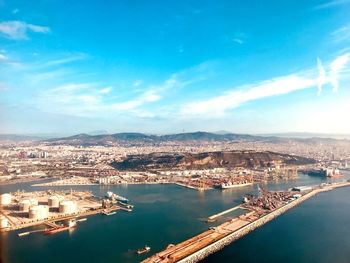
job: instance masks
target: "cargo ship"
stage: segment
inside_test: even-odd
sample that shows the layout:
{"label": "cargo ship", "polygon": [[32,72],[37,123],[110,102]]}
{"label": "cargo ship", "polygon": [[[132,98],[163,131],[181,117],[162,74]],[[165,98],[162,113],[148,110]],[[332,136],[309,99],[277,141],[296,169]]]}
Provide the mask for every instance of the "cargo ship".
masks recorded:
{"label": "cargo ship", "polygon": [[74,220],[70,220],[67,226],[62,226],[51,228],[47,230],[44,231],[44,234],[47,235],[55,234],[60,232],[68,230],[72,228],[76,227],[76,221]]}
{"label": "cargo ship", "polygon": [[254,184],[252,182],[242,183],[237,184],[229,182],[230,183],[223,183],[219,185],[219,188],[222,189],[227,189],[241,187],[250,185]]}
{"label": "cargo ship", "polygon": [[342,176],[342,173],[340,173],[339,169],[335,168],[321,168],[319,169],[312,169],[307,172],[308,175],[312,176],[316,176],[333,177],[338,177]]}
{"label": "cargo ship", "polygon": [[136,251],[137,254],[143,254],[149,252],[151,248],[150,247],[146,245],[145,247],[141,248]]}
{"label": "cargo ship", "polygon": [[128,203],[129,200],[126,198],[122,196],[114,194],[113,192],[109,191],[108,191],[106,195],[107,198],[112,200],[116,200],[124,203]]}
{"label": "cargo ship", "polygon": [[327,176],[327,170],[326,170],[322,168],[320,169],[312,169],[308,171],[307,172],[308,175],[313,176]]}

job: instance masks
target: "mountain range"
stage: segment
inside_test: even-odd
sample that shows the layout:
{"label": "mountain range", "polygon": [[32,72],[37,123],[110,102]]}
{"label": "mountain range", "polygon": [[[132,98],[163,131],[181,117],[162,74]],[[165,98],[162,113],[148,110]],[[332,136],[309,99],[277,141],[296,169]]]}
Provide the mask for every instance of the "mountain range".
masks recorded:
{"label": "mountain range", "polygon": [[60,138],[49,139],[42,141],[52,145],[56,145],[63,144],[70,145],[93,146],[102,145],[106,146],[121,143],[129,143],[133,144],[142,143],[154,143],[184,141],[190,142],[191,141],[208,141],[206,142],[215,141],[220,142],[228,141],[226,142],[255,141],[262,141],[274,143],[292,141],[290,140],[308,143],[313,143],[329,141],[336,141],[336,139],[315,137],[309,138],[295,138],[272,136],[253,135],[229,133],[221,134],[198,131],[200,132],[185,133],[162,135],[151,135],[140,133],[126,133],[104,134],[97,135],[81,134]]}

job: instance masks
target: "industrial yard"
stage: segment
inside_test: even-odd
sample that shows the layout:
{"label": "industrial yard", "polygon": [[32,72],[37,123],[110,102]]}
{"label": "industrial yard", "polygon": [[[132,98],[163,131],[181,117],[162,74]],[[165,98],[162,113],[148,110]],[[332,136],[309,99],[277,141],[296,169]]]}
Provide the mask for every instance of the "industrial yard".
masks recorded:
{"label": "industrial yard", "polygon": [[5,193],[0,196],[1,210],[1,231],[9,231],[24,228],[31,226],[44,224],[51,227],[58,227],[53,222],[71,219],[101,213],[110,213],[115,210],[122,209],[130,211],[131,205],[118,205],[118,202],[108,197],[102,200],[96,197],[89,191],[60,191],[48,190],[46,191],[27,192],[19,191],[12,193]]}

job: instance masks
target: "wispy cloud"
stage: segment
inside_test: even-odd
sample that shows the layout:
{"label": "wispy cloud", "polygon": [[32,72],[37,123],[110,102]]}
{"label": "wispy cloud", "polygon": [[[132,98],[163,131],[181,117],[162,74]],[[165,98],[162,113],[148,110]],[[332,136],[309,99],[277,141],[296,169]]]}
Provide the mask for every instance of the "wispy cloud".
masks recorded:
{"label": "wispy cloud", "polygon": [[332,1],[326,2],[322,4],[316,6],[315,9],[325,9],[334,7],[346,4],[349,4],[350,2],[350,0],[334,0]]}
{"label": "wispy cloud", "polygon": [[234,38],[233,41],[234,42],[238,44],[243,44],[244,42],[242,39],[238,38]]}
{"label": "wispy cloud", "polygon": [[6,55],[5,57],[5,55],[0,53],[0,62],[5,61],[9,60],[8,59]]}
{"label": "wispy cloud", "polygon": [[182,85],[177,80],[175,76],[172,76],[160,85],[156,85],[150,86],[141,93],[133,98],[122,101],[115,101],[114,97],[110,94],[114,88],[110,86],[102,88],[96,83],[70,83],[51,89],[43,91],[39,96],[39,106],[42,110],[49,111],[55,111],[77,116],[100,116],[102,113],[107,114],[116,114],[121,112],[136,115],[139,117],[149,117],[154,115],[141,108],[148,104],[154,103],[162,99],[165,92],[170,89]]}
{"label": "wispy cloud", "polygon": [[339,75],[349,61],[350,59],[350,55],[348,52],[347,54],[340,56],[330,63],[330,73],[329,80],[333,87],[333,92],[337,92],[338,91],[339,83]]}
{"label": "wispy cloud", "polygon": [[1,35],[9,39],[18,40],[23,40],[28,39],[28,32],[42,33],[46,33],[50,32],[50,31],[49,27],[36,25],[27,23],[22,21],[5,21],[0,23],[0,35]]}
{"label": "wispy cloud", "polygon": [[89,57],[88,56],[88,55],[84,53],[73,53],[71,54],[62,56],[64,57],[62,58],[61,58],[50,60],[46,62],[41,65],[42,67],[59,66],[65,64],[71,63],[77,61],[83,60]]}
{"label": "wispy cloud", "polygon": [[322,63],[320,59],[318,57],[317,59],[317,64],[319,75],[318,80],[318,84],[317,88],[318,88],[317,94],[320,95],[322,91],[322,89],[326,82],[326,73]]}
{"label": "wispy cloud", "polygon": [[331,35],[332,39],[336,42],[341,42],[346,40],[350,40],[350,24],[347,24],[337,29],[331,33]]}
{"label": "wispy cloud", "polygon": [[338,57],[330,63],[329,67],[330,71],[327,77],[323,65],[319,59],[318,62],[319,77],[312,77],[309,72],[289,75],[276,78],[269,80],[263,81],[259,83],[246,85],[238,87],[221,95],[205,100],[187,103],[181,107],[180,112],[181,116],[186,117],[190,116],[213,117],[221,117],[229,110],[239,107],[248,102],[261,99],[286,94],[304,89],[318,87],[318,94],[321,93],[323,85],[330,83],[333,87],[335,93],[338,89],[338,83],[339,75],[341,71],[349,61],[350,56],[348,53]]}
{"label": "wispy cloud", "polygon": [[99,93],[100,92],[102,94],[107,94],[111,92],[113,88],[111,87],[108,87],[100,89]]}

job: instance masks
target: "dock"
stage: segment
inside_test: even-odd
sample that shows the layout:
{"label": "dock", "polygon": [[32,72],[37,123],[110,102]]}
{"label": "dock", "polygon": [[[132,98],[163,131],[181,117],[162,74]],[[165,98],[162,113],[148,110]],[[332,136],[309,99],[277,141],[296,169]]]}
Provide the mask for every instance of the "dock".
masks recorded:
{"label": "dock", "polygon": [[[321,186],[311,191],[304,194],[300,197],[270,212],[263,215],[259,214],[257,211],[250,211],[238,217],[228,221],[214,228],[211,228],[187,240],[175,245],[168,245],[168,247],[152,256],[142,261],[142,263],[171,263],[175,262],[188,263],[198,262],[211,254],[220,250],[224,247],[277,217],[290,209],[319,193],[329,191],[341,187],[346,187],[350,186],[350,182],[342,182]],[[234,207],[216,215],[214,217],[223,213],[227,213],[228,210],[233,211]]]}
{"label": "dock", "polygon": [[241,205],[237,205],[239,206],[236,206],[232,208],[226,210],[216,214],[209,217],[208,216],[207,222],[214,222],[217,218],[233,211],[238,209],[242,209]]}

